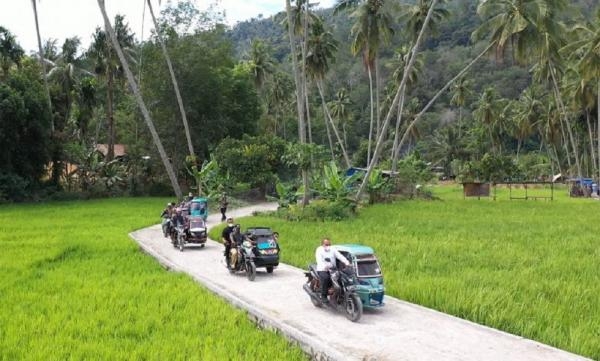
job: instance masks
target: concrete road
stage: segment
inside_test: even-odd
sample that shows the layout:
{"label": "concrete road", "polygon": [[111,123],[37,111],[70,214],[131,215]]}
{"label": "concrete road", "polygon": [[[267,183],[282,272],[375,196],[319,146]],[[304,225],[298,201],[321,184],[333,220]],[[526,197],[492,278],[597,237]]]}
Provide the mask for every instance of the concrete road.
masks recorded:
{"label": "concrete road", "polygon": [[[270,275],[263,269],[258,269],[255,281],[251,282],[242,274],[230,275],[226,268],[223,259],[223,245],[209,240],[204,249],[191,245],[182,252],[173,248],[169,240],[163,237],[159,224],[130,234],[140,245],[144,251],[157,258],[159,262],[171,269],[187,273],[206,287],[235,305],[245,309],[261,325],[278,329],[284,334],[295,341],[316,360],[411,360],[433,361],[530,360],[534,361],[569,360],[584,360],[588,359],[543,344],[499,331],[387,296],[385,308],[375,311],[365,311],[359,323],[352,323],[341,314],[328,309],[316,309],[302,288],[305,278],[302,269],[282,264]],[[275,204],[261,204],[231,211],[229,216],[237,217],[249,215],[255,210],[274,209]],[[209,217],[209,227],[218,223],[221,216],[216,214]]]}

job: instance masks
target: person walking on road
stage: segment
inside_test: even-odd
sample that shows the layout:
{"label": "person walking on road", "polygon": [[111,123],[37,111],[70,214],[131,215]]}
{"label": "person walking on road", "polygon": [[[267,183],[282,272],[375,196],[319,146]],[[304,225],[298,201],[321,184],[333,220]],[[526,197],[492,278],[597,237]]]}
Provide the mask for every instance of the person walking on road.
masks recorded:
{"label": "person walking on road", "polygon": [[317,265],[316,268],[319,277],[321,288],[321,300],[324,304],[328,304],[327,292],[332,283],[331,280],[330,270],[336,268],[336,259],[338,260],[347,266],[351,263],[338,251],[331,248],[331,241],[327,238],[322,239],[321,245],[316,249],[315,256]]}
{"label": "person walking on road", "polygon": [[226,212],[228,204],[227,196],[225,192],[223,191],[220,197],[219,202],[220,207],[220,211],[222,215],[221,221],[225,221],[226,219]]}

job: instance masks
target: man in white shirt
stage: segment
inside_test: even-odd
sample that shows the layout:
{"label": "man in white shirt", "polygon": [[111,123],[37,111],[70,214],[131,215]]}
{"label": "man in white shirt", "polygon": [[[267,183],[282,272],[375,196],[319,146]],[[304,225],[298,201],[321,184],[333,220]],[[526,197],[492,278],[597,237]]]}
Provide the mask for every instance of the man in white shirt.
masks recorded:
{"label": "man in white shirt", "polygon": [[322,240],[321,245],[316,250],[315,255],[317,264],[316,269],[319,276],[321,288],[321,299],[323,303],[328,303],[327,295],[327,291],[331,284],[331,277],[329,272],[332,268],[336,268],[336,259],[348,266],[349,264],[348,260],[337,250],[331,248],[331,241],[326,238]]}

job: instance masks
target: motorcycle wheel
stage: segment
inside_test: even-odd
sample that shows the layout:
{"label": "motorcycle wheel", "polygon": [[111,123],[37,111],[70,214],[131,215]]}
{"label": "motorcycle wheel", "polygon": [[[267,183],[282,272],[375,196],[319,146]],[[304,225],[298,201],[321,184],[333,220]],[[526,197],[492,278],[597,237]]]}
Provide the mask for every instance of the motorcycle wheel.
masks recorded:
{"label": "motorcycle wheel", "polygon": [[253,262],[249,262],[247,265],[247,269],[246,271],[248,280],[253,281],[255,280],[256,274],[256,267],[254,263]]}
{"label": "motorcycle wheel", "polygon": [[363,310],[362,303],[359,297],[355,294],[351,294],[346,298],[345,307],[345,314],[348,319],[353,322],[357,322],[361,318]]}
{"label": "motorcycle wheel", "polygon": [[184,251],[184,241],[182,237],[178,237],[178,247],[181,253],[182,252]]}
{"label": "motorcycle wheel", "polygon": [[274,267],[272,266],[267,266],[266,269],[267,273],[272,273],[274,269]]}

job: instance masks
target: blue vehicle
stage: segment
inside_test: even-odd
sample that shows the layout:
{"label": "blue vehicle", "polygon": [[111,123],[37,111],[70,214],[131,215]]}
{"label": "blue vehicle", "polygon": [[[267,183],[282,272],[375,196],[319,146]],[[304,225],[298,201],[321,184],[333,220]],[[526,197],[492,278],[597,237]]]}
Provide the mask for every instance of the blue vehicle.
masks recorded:
{"label": "blue vehicle", "polygon": [[332,247],[337,250],[348,259],[356,271],[356,275],[358,282],[356,286],[356,293],[360,298],[364,308],[378,308],[384,305],[383,299],[385,291],[382,271],[374,251],[371,247],[355,244],[348,244],[344,245],[333,245]]}
{"label": "blue vehicle", "polygon": [[208,214],[208,199],[203,197],[194,197],[190,203],[190,216],[195,216],[200,217],[205,221],[207,220]]}

